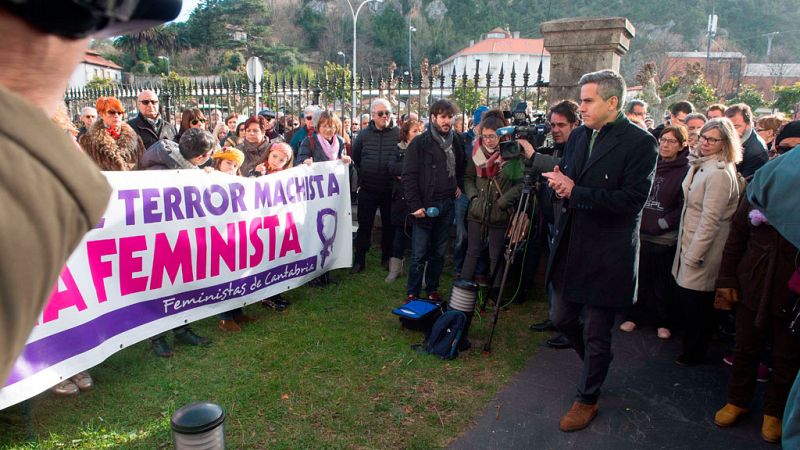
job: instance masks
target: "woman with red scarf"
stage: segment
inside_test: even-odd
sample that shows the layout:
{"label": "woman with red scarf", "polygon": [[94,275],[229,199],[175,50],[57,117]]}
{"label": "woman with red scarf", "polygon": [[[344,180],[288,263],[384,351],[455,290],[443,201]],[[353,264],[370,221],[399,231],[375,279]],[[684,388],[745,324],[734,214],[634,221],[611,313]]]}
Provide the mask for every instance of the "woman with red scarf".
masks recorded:
{"label": "woman with red scarf", "polygon": [[[505,161],[499,154],[499,140],[496,131],[506,125],[502,110],[486,111],[480,121],[480,130],[473,148],[472,157],[468,159],[464,181],[464,192],[469,201],[466,219],[467,223],[467,250],[461,273],[461,279],[472,281],[477,263],[484,248],[488,244],[491,274],[495,274],[502,254],[507,227],[514,212],[514,208],[520,196],[522,187],[523,169],[519,160]],[[495,277],[493,292],[499,285],[499,277]],[[495,291],[490,297],[497,300]]]}
{"label": "woman with red scarf", "polygon": [[79,140],[80,145],[103,171],[125,171],[137,168],[139,160],[145,150],[143,142],[136,132],[123,120],[125,111],[120,100],[114,97],[99,97],[96,103],[96,107],[99,118]]}

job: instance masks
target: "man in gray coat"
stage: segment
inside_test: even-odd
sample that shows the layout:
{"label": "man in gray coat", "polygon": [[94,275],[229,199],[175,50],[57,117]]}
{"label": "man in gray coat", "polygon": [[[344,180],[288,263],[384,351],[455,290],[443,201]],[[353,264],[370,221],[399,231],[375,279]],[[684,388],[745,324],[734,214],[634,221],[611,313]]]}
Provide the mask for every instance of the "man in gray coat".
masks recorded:
{"label": "man in gray coat", "polygon": [[575,431],[586,427],[596,415],[599,395],[613,357],[611,350],[611,334],[616,312],[621,308],[630,306],[635,302],[641,214],[652,184],[657,158],[657,145],[652,135],[630,122],[622,112],[622,102],[625,97],[625,81],[615,71],[605,70],[586,74],[580,79],[581,93],[580,110],[584,124],[570,134],[562,159],[554,171],[543,174],[556,197],[563,200],[553,235],[547,273],[547,280],[553,301],[552,319],[557,328],[567,337],[583,362],[583,369],[578,384],[577,399],[559,424],[561,431]]}

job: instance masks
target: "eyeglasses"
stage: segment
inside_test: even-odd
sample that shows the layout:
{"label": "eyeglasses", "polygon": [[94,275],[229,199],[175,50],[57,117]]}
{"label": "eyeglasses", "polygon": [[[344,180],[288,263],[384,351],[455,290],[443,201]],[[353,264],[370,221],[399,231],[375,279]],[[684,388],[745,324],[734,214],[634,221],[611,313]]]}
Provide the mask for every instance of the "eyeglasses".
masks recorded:
{"label": "eyeglasses", "polygon": [[124,112],[122,112],[114,110],[108,110],[107,112],[108,114],[116,116],[117,115],[124,115]]}
{"label": "eyeglasses", "polygon": [[149,105],[151,104],[156,105],[159,103],[158,100],[141,100],[140,102],[145,105]]}
{"label": "eyeglasses", "polygon": [[375,114],[376,115],[379,117],[383,117],[384,115],[388,117],[391,116],[391,112],[389,111],[376,111]]}
{"label": "eyeglasses", "polygon": [[313,116],[306,116],[305,119],[306,120],[310,121],[313,120]]}
{"label": "eyeglasses", "polygon": [[203,123],[207,122],[205,118],[201,118],[199,119],[195,119],[191,121],[191,122],[192,125],[196,125],[202,122]]}
{"label": "eyeglasses", "polygon": [[678,143],[679,141],[676,139],[666,138],[662,138],[661,137],[660,142],[666,144],[671,144],[673,145]]}
{"label": "eyeglasses", "polygon": [[710,137],[704,136],[700,136],[698,140],[702,143],[706,143],[715,144],[719,142],[721,142],[725,139],[721,139]]}
{"label": "eyeglasses", "polygon": [[296,127],[300,125],[299,122],[293,122],[291,125]]}
{"label": "eyeglasses", "polygon": [[488,135],[481,134],[481,138],[484,140],[497,140],[498,138],[498,136],[496,134]]}

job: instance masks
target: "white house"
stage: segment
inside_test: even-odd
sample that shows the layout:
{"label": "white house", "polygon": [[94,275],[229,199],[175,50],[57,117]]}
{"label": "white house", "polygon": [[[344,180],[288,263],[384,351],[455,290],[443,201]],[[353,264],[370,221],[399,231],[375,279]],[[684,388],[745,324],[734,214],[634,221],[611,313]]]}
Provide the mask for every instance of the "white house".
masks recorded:
{"label": "white house", "polygon": [[110,79],[118,83],[122,82],[122,67],[111,61],[104,58],[95,51],[87,50],[82,60],[75,69],[70,78],[68,88],[82,88],[89,82],[95,78],[105,78]]}
{"label": "white house", "polygon": [[[533,85],[537,80],[537,72],[540,60],[542,61],[542,75],[543,81],[549,81],[550,61],[550,54],[543,46],[543,39],[519,38],[519,32],[511,33],[501,28],[497,27],[485,35],[485,38],[477,42],[471,41],[469,46],[459,51],[440,63],[441,73],[445,75],[446,85],[450,85],[453,68],[458,76],[457,87],[465,70],[470,80],[474,80],[474,76],[477,69],[483,81],[487,72],[492,74],[491,86],[496,86],[498,82],[498,75],[502,66],[504,73],[503,86],[511,86],[510,74],[513,66],[516,73],[515,86],[522,86],[524,82],[523,75],[527,64],[529,76],[528,86]],[[492,89],[493,95],[497,95],[497,89]]]}

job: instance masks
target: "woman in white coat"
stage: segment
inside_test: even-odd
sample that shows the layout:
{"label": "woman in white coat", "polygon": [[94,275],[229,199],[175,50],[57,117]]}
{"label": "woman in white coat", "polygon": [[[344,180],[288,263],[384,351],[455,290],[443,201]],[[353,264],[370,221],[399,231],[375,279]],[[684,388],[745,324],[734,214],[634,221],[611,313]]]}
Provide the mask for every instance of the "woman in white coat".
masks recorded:
{"label": "woman in white coat", "polygon": [[744,186],[737,174],[735,165],[742,160],[741,140],[729,119],[711,119],[701,130],[699,141],[699,158],[690,162],[690,168],[682,184],[685,201],[681,217],[678,245],[672,271],[679,288],[679,298],[684,310],[686,325],[682,353],[675,361],[680,365],[695,365],[704,361],[713,328],[713,308],[716,280],[731,222]]}

